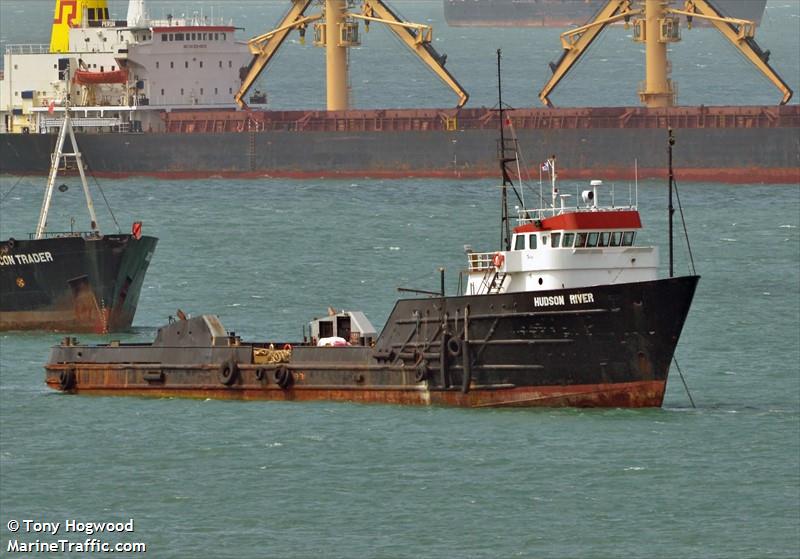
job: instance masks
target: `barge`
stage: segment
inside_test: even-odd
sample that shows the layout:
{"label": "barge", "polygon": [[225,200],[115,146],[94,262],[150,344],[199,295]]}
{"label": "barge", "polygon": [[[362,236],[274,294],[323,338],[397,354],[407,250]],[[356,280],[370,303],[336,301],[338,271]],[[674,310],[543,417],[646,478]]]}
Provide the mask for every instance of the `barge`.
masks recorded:
{"label": "barge", "polygon": [[484,252],[467,251],[466,280],[456,296],[442,292],[398,300],[379,335],[362,313],[330,309],[328,315],[311,320],[301,340],[245,340],[226,330],[215,315],[183,316],[160,328],[153,343],[82,345],[70,336],[52,350],[46,367],[46,383],[52,389],[77,394],[213,398],[245,400],[333,400],[426,405],[437,404],[473,407],[559,406],[600,407],[656,407],[662,404],[671,362],[700,277],[693,275],[672,278],[672,257],[670,253],[670,277],[658,278],[658,247],[635,244],[642,221],[635,204],[614,205],[615,194],[600,181],[592,181],[574,206],[568,206],[569,195],[557,193],[555,157],[547,159],[546,168],[551,180],[551,201],[547,207],[520,210],[513,231],[508,213],[508,191],[516,189],[507,170],[517,159],[508,155],[507,142],[501,134],[500,149],[503,174],[501,228],[504,232],[499,250]]}

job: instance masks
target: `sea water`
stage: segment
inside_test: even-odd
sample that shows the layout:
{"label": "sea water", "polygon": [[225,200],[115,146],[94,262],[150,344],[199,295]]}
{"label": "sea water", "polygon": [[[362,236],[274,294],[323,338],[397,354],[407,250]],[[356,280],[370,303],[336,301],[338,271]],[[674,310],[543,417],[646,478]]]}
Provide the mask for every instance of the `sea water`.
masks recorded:
{"label": "sea water", "polygon": [[[0,340],[0,493],[3,545],[13,536],[4,525],[12,519],[104,521],[134,519],[136,530],[121,541],[145,541],[155,557],[608,557],[612,556],[791,557],[798,553],[800,400],[798,320],[799,314],[800,194],[795,186],[678,184],[695,264],[702,278],[676,354],[697,408],[693,408],[674,367],[662,410],[473,410],[323,403],[251,403],[164,399],[78,397],[54,393],[45,387],[43,365],[59,334],[5,333]],[[161,238],[143,288],[133,333],[105,337],[81,336],[81,341],[148,340],[178,307],[189,314],[213,313],[245,339],[300,339],[304,322],[333,308],[363,310],[379,328],[392,308],[398,286],[436,290],[439,266],[445,267],[447,290],[452,293],[464,263],[463,244],[490,251],[499,245],[498,190],[487,181],[356,181],[216,180],[167,182],[136,178],[106,184],[104,190],[119,220],[143,219],[145,232]],[[666,257],[666,191],[662,183],[644,182],[637,193],[645,227],[638,242],[658,244]],[[3,204],[2,237],[28,229],[36,216],[40,181],[24,178]],[[80,210],[80,188],[58,194],[54,226]],[[677,272],[689,272],[685,240],[676,238]],[[0,180],[4,192],[18,178]],[[618,184],[617,200],[629,185]]]}
{"label": "sea water", "polygon": [[[678,187],[696,271],[702,276],[676,355],[696,407],[692,406],[674,366],[662,410],[474,410],[329,403],[291,403],[83,397],[55,393],[45,387],[43,365],[62,334],[2,333],[0,339],[0,555],[8,554],[10,542],[145,542],[148,557],[392,558],[443,557],[702,557],[727,558],[797,557],[800,552],[800,198],[797,185],[683,183],[677,169]],[[115,216],[95,194],[103,231],[128,230],[135,219],[160,240],[145,281],[132,333],[79,337],[83,342],[148,341],[178,308],[189,314],[213,313],[245,339],[300,339],[304,323],[328,308],[362,310],[380,329],[402,287],[438,290],[438,268],[444,266],[448,293],[455,292],[467,243],[477,250],[495,250],[500,240],[498,181],[430,180],[279,180],[266,177],[254,180],[161,181],[145,178],[99,182]],[[43,188],[42,178],[0,177],[0,238],[23,237],[35,226]],[[617,204],[637,195],[644,226],[637,242],[658,245],[666,267],[667,197],[664,182],[645,181],[637,187],[627,181],[613,184]],[[507,58],[519,60],[508,79],[529,88],[539,66],[525,60],[541,57],[549,30],[479,30],[502,40]],[[79,182],[65,177],[69,190],[55,193],[51,229],[87,227]],[[770,2],[764,22],[787,31],[775,39],[773,54],[796,39],[798,3]],[[434,3],[399,3],[406,16],[428,9],[438,29],[477,53],[470,30],[444,28]],[[690,254],[676,213],[676,272],[690,273]],[[775,102],[769,86],[756,81],[743,95],[747,102]],[[87,533],[86,523],[132,521],[132,531]],[[618,85],[608,75],[596,71],[589,103]],[[481,64],[486,90],[480,103],[491,105],[492,60]],[[0,21],[8,37],[8,11],[34,3],[1,1]],[[709,87],[731,92],[730,76],[719,75]],[[57,535],[24,520],[60,524]],[[560,190],[574,194],[584,185],[564,180]],[[526,203],[536,203],[539,186],[524,189]],[[800,76],[795,49],[787,73]],[[257,14],[262,3],[237,3]]]}

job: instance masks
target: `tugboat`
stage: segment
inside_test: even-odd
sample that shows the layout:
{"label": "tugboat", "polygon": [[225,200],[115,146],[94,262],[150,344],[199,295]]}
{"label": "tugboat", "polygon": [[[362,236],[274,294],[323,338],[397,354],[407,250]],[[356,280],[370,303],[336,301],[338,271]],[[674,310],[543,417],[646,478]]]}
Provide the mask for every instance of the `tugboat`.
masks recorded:
{"label": "tugboat", "polygon": [[301,342],[279,340],[248,342],[226,330],[215,315],[188,318],[183,313],[159,330],[152,344],[80,345],[71,337],[52,349],[46,368],[46,385],[60,391],[82,394],[212,398],[251,400],[327,400],[477,407],[495,406],[659,407],[663,400],[670,364],[699,279],[696,275],[673,277],[658,279],[658,247],[635,245],[636,235],[642,226],[637,206],[600,205],[600,197],[611,198],[600,181],[593,181],[574,207],[567,207],[567,195],[557,193],[555,157],[546,162],[551,175],[552,204],[544,209],[522,209],[512,232],[508,215],[508,189],[515,189],[507,170],[510,162],[500,95],[500,157],[503,176],[500,251],[467,253],[466,288],[459,295],[446,295],[444,289],[427,297],[399,299],[379,335],[362,312],[330,310],[326,316],[311,320]]}
{"label": "tugboat", "polygon": [[[142,235],[142,222],[133,222],[131,234],[104,235],[99,230],[91,193],[87,183],[83,160],[77,144],[71,122],[70,110],[67,105],[53,156],[44,198],[36,230],[27,240],[8,239],[0,243],[0,330],[42,330],[102,333],[129,330],[135,313],[142,284],[157,242],[156,238]],[[47,232],[47,220],[60,165],[68,166],[69,157],[79,173],[90,218],[90,231]],[[72,153],[64,153],[64,145],[68,135],[72,145]]]}

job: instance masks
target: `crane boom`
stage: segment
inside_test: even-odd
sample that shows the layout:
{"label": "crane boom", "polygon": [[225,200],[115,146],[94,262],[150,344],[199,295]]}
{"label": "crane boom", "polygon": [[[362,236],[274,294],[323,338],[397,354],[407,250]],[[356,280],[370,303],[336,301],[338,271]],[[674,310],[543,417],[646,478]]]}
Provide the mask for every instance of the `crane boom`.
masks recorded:
{"label": "crane boom", "polygon": [[439,54],[431,44],[431,38],[430,27],[404,23],[382,0],[364,0],[362,14],[356,17],[367,20],[376,18],[382,23],[386,23],[390,30],[413,52],[447,85],[455,92],[459,100],[456,107],[460,108],[469,100],[469,95],[456,79],[445,67],[446,57]]}
{"label": "crane boom", "polygon": [[277,28],[273,31],[254,38],[248,41],[248,45],[254,56],[248,67],[247,74],[242,81],[240,88],[234,96],[235,102],[242,108],[248,107],[243,99],[261,73],[266,67],[291,30],[304,25],[308,22],[319,18],[319,16],[314,16],[307,18],[302,17],[312,0],[292,0],[292,6]]}
{"label": "crane boom", "polygon": [[553,74],[539,94],[539,99],[548,107],[554,106],[549,99],[550,93],[567,74],[592,43],[608,25],[619,20],[628,18],[632,15],[640,13],[631,9],[631,0],[608,0],[594,18],[584,26],[566,32],[561,35],[563,50],[558,62],[550,64]]}
{"label": "crane boom", "polygon": [[780,104],[785,104],[793,97],[793,91],[768,63],[769,51],[763,51],[755,41],[752,22],[727,18],[720,13],[713,4],[705,0],[686,0],[683,10],[668,10],[672,13],[689,17],[697,17],[707,20],[713,25],[757,68],[780,90],[783,95]]}

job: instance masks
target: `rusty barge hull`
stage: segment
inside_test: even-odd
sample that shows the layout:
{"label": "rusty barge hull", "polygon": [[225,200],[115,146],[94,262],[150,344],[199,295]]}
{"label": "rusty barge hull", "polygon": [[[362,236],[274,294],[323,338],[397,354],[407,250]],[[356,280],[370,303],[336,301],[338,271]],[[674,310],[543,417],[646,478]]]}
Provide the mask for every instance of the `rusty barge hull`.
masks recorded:
{"label": "rusty barge hull", "polygon": [[[330,111],[280,111],[241,112],[204,110],[163,113],[164,132],[124,133],[113,132],[80,134],[83,156],[97,176],[145,175],[166,178],[234,177],[366,177],[387,178],[410,177],[482,177],[495,176],[497,113],[488,109],[436,110],[410,110]],[[741,183],[797,183],[800,179],[800,104],[780,107],[715,107],[552,109],[516,109],[506,113],[518,140],[525,172],[538,178],[540,164],[554,153],[559,159],[560,177],[627,179],[665,177],[663,142],[668,127],[674,128],[679,141],[674,164],[681,169],[681,179]],[[48,134],[4,134],[0,136],[0,173],[37,174],[48,167],[55,136]]]}
{"label": "rusty barge hull", "polygon": [[[272,363],[258,360],[259,351],[272,345],[283,348],[283,342],[245,342],[223,330],[216,317],[202,316],[176,322],[162,328],[152,344],[77,345],[70,339],[52,349],[46,369],[46,383],[53,389],[76,394],[298,401],[317,400],[478,407],[570,406],[577,407],[656,407],[662,405],[670,364],[698,282],[697,275],[643,282],[548,291],[399,300],[374,346],[320,347],[305,342],[294,344],[288,356]],[[590,305],[576,302],[591,299]]]}

